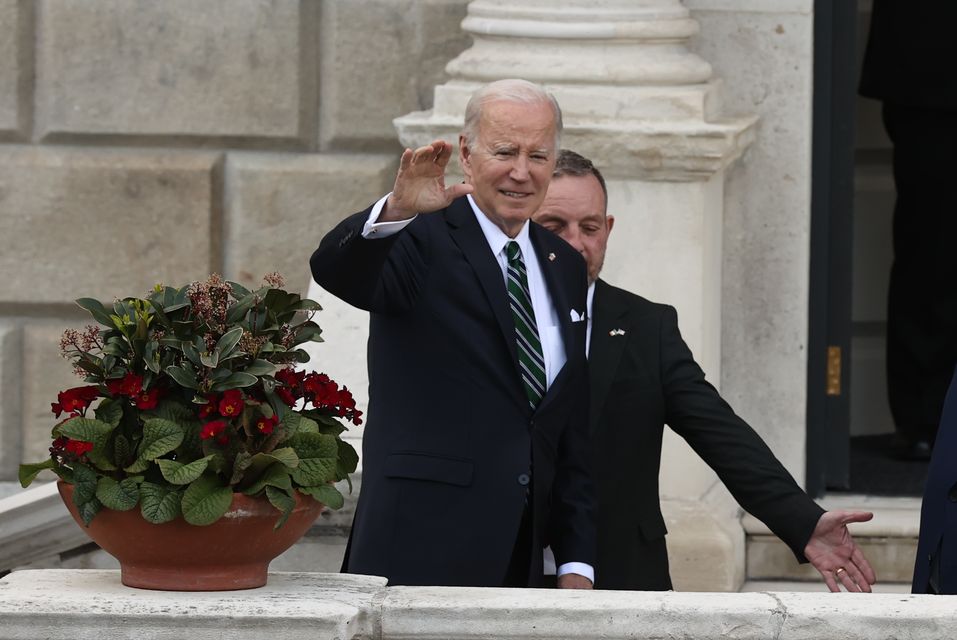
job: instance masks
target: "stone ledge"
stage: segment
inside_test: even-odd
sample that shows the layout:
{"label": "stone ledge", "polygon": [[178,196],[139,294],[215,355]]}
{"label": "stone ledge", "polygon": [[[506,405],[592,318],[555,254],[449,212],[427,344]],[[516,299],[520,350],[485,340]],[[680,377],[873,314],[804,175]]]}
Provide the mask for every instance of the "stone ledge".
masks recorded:
{"label": "stone ledge", "polygon": [[821,640],[937,639],[957,625],[957,608],[952,597],[891,594],[734,593],[714,594],[570,591],[418,587],[386,587],[384,578],[335,574],[271,573],[266,587],[246,591],[195,593],[144,591],[121,586],[117,571],[17,571],[0,580],[0,638],[98,639],[105,637],[194,638],[293,638],[391,640],[418,638],[467,639],[606,639],[697,638]]}

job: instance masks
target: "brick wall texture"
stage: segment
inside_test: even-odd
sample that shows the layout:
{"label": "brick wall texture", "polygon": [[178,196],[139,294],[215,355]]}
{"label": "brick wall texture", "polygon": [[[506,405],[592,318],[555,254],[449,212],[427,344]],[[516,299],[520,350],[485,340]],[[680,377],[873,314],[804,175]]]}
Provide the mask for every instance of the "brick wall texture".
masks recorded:
{"label": "brick wall texture", "polygon": [[400,150],[391,119],[431,106],[433,86],[446,80],[443,66],[471,43],[459,28],[468,0],[20,0],[0,0],[0,481],[15,480],[19,462],[44,458],[54,420],[48,409],[58,390],[81,383],[58,353],[58,337],[67,327],[83,327],[86,317],[72,302],[77,297],[111,298],[144,294],[154,283],[182,284],[216,272],[251,286],[267,272],[281,271],[292,289],[304,292],[309,282],[307,259],[325,232],[340,219],[374,201],[390,188]]}

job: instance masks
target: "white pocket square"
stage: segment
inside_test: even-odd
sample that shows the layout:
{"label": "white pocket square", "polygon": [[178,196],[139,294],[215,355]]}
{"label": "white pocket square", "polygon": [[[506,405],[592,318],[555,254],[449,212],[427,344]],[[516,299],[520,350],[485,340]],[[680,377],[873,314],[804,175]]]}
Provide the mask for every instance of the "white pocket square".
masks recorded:
{"label": "white pocket square", "polygon": [[585,320],[585,312],[580,313],[573,309],[570,309],[570,318],[573,323],[580,322]]}

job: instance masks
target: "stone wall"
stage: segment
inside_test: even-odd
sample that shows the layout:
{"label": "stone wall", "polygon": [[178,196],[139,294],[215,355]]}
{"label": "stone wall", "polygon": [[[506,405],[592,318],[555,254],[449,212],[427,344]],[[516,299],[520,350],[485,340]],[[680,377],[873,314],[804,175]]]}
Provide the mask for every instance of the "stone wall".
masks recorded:
{"label": "stone wall", "polygon": [[0,481],[15,480],[18,462],[44,458],[53,421],[48,408],[59,390],[79,383],[57,352],[57,339],[65,327],[85,325],[85,316],[71,301],[84,296],[106,299],[143,294],[156,282],[179,285],[215,272],[245,284],[256,284],[267,271],[281,271],[292,289],[304,290],[309,281],[306,260],[326,230],[342,216],[367,205],[391,186],[399,149],[391,119],[432,105],[432,86],[445,80],[444,65],[470,43],[459,28],[467,0],[137,0],[0,0]]}
{"label": "stone wall", "polygon": [[0,640],[32,638],[79,640],[109,638],[274,639],[398,640],[431,639],[456,640],[568,640],[724,639],[729,640],[926,640],[952,637],[957,616],[952,596],[887,594],[765,593],[739,594],[467,588],[385,586],[384,577],[311,573],[272,573],[266,586],[252,590],[202,593],[150,591],[121,586],[118,571],[17,571],[0,580]]}

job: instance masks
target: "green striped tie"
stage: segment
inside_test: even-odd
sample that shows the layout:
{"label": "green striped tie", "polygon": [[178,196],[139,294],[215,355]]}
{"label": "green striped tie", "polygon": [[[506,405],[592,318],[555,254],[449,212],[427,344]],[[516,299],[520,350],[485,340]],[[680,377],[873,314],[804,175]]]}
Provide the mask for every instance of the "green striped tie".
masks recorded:
{"label": "green striped tie", "polygon": [[528,285],[526,268],[522,258],[520,246],[514,241],[509,241],[506,246],[506,254],[508,259],[507,278],[507,287],[513,319],[515,323],[519,362],[523,384],[531,407],[535,408],[545,393],[546,385],[546,378],[542,347],[539,336]]}

